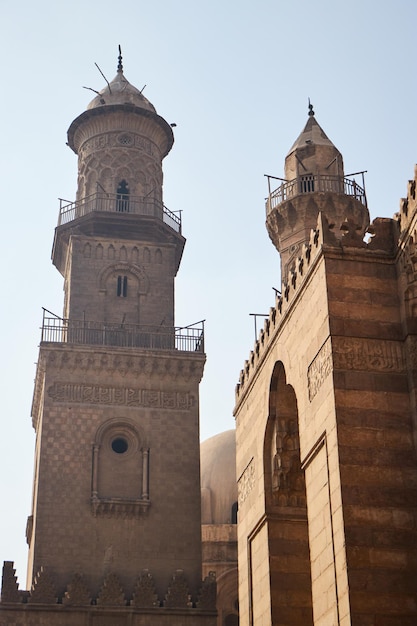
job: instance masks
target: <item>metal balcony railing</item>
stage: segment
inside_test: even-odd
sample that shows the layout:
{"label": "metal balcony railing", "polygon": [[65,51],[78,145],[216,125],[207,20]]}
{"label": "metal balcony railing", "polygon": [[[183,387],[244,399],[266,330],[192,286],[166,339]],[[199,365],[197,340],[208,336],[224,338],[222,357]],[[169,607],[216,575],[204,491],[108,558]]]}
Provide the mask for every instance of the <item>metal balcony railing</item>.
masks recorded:
{"label": "metal balcony railing", "polygon": [[181,216],[180,212],[174,213],[167,208],[157,199],[150,197],[131,196],[126,194],[109,194],[105,192],[98,192],[80,200],[73,202],[68,201],[60,198],[60,206],[58,222],[58,226],[65,224],[77,218],[84,216],[93,212],[106,212],[126,214],[132,214],[156,217],[168,225],[177,232],[181,234]]}
{"label": "metal balcony railing", "polygon": [[[367,206],[366,196],[364,187],[362,187],[353,179],[332,175],[314,174],[308,174],[294,179],[290,181],[283,181],[279,187],[270,193],[266,201],[266,211],[267,215],[278,206],[285,201],[300,195],[308,194],[318,192],[331,192],[350,196]],[[358,173],[363,174],[363,172]]]}
{"label": "metal balcony railing", "polygon": [[130,348],[140,348],[156,350],[173,350],[204,353],[204,320],[186,327],[151,327],[128,324],[119,324],[65,319],[57,316],[43,308],[43,317],[41,341],[46,342]]}

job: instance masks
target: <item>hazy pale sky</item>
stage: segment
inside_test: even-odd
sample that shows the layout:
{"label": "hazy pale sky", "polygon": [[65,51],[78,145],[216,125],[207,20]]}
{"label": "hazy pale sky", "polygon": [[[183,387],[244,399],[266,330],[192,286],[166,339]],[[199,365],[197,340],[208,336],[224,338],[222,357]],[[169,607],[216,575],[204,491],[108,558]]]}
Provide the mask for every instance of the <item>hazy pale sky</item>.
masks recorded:
{"label": "hazy pale sky", "polygon": [[1,362],[2,407],[0,426],[0,562],[14,559],[22,589],[26,578],[25,524],[31,509],[34,436],[30,414],[42,306],[61,315],[63,304],[63,279],[51,264],[50,254],[58,213],[58,197],[75,200],[77,158],[65,144],[68,125],[84,110],[94,94],[82,86],[100,90],[105,82],[93,63],[97,62],[109,81],[116,75],[118,44],[122,46],[125,77],[148,97],[165,120],[176,123],[174,148],[164,162],[164,202],[170,210],[183,210],[183,232],[187,241],[176,289],[176,324],[182,326],[205,318],[207,362],[200,400],[202,439],[233,427],[234,387],[255,340],[252,313],[267,313],[274,302],[273,287],[280,288],[279,258],[266,233],[264,200],[267,193],[265,174],[283,176],[284,157],[307,121],[308,97],[314,105],[317,121],[344,156],[345,173],[367,170],[366,187],[371,217],[393,216],[413,174],[416,157],[416,39],[417,3],[413,0],[352,0],[348,3],[335,0],[210,0],[127,0],[118,3],[110,0],[24,0],[0,3],[0,45],[2,60],[1,134],[2,214],[1,278],[3,301],[1,312],[2,357]]}

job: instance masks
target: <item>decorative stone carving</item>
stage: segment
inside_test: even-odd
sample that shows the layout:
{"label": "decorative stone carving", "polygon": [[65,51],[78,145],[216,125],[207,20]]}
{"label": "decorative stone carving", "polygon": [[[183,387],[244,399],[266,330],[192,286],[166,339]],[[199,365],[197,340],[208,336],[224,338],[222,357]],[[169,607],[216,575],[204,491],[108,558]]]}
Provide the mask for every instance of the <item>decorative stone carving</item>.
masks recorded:
{"label": "decorative stone carving", "polygon": [[109,573],[105,579],[102,587],[97,598],[97,605],[104,606],[126,606],[126,601],[124,592],[117,575],[113,573]]}
{"label": "decorative stone carving", "polygon": [[126,353],[120,353],[116,356],[110,357],[88,348],[75,351],[55,349],[41,352],[41,356],[38,368],[44,368],[46,364],[52,367],[56,370],[85,371],[91,370],[98,373],[104,370],[113,374],[116,370],[123,374],[127,371],[136,375],[145,374],[153,378],[163,378],[187,380],[200,380],[202,375],[204,361],[197,352],[199,344],[196,344],[196,353],[191,353],[190,357],[185,359],[170,352],[168,359],[154,358],[148,354],[145,358]]}
{"label": "decorative stone carving", "polygon": [[204,579],[196,607],[200,609],[211,610],[216,610],[216,602],[217,590],[216,575],[214,571],[210,571],[208,575]]}
{"label": "decorative stone carving", "polygon": [[97,385],[76,384],[56,382],[48,388],[48,394],[50,398],[57,402],[63,402],[97,404],[136,406],[153,408],[176,409],[182,409],[189,410],[194,404],[194,397],[190,394],[186,392],[167,392],[156,390],[127,388],[121,387],[112,387]]}
{"label": "decorative stone carving", "polygon": [[333,345],[333,359],[335,369],[341,369],[371,371],[382,372],[402,372],[405,366],[402,347],[399,342],[391,341],[383,341],[375,339],[353,338],[334,338]]}
{"label": "decorative stone carving", "polygon": [[296,419],[291,419],[277,418],[273,432],[272,453],[272,500],[274,505],[283,506],[305,506],[305,492],[304,475],[301,469],[301,463],[300,458],[298,428]]}
{"label": "decorative stone carving", "polygon": [[[155,158],[160,158],[156,145],[147,138],[141,135],[134,133],[107,132],[87,140],[83,143],[80,149],[80,154],[82,154],[83,158],[92,153],[97,151],[101,151],[107,146],[121,146],[129,148],[136,148]],[[112,152],[107,153],[112,156]]]}
{"label": "decorative stone carving", "polygon": [[238,501],[239,505],[243,504],[243,503],[247,498],[252,490],[255,483],[255,463],[253,457],[239,479],[237,484],[238,488]]}
{"label": "decorative stone carving", "polygon": [[167,608],[179,608],[192,607],[191,597],[189,593],[188,586],[183,570],[177,569],[173,576],[163,605]]}
{"label": "decorative stone carving", "polygon": [[363,240],[363,231],[360,225],[356,223],[351,219],[347,219],[340,227],[344,234],[341,241],[343,247],[366,248],[366,244]]}
{"label": "decorative stone carving", "polygon": [[15,576],[14,562],[10,561],[5,561],[3,566],[2,577],[1,600],[2,603],[8,603],[6,602],[16,603],[20,603],[22,599],[19,589],[16,574]]}
{"label": "decorative stone carving", "polygon": [[330,338],[328,338],[320,349],[316,356],[311,363],[308,368],[307,376],[308,380],[308,384],[309,400],[312,401],[316,395],[325,380],[332,370],[332,364],[331,345]]}
{"label": "decorative stone carving", "polygon": [[137,608],[150,608],[159,607],[159,602],[155,587],[154,579],[148,569],[142,570],[142,572],[137,581],[132,599],[132,605]]}
{"label": "decorative stone carving", "polygon": [[149,499],[137,499],[133,500],[118,498],[101,498],[95,495],[91,497],[92,510],[94,517],[100,516],[109,517],[116,517],[125,518],[139,517],[147,513],[151,504]]}
{"label": "decorative stone carving", "polygon": [[35,577],[28,600],[29,603],[38,604],[57,604],[57,596],[53,580],[48,571],[42,567]]}
{"label": "decorative stone carving", "polygon": [[91,603],[91,595],[84,582],[81,574],[76,573],[69,584],[63,598],[63,605],[79,606],[90,605]]}
{"label": "decorative stone carving", "polygon": [[417,336],[409,335],[409,336],[407,340],[407,357],[411,366],[413,369],[417,369]]}

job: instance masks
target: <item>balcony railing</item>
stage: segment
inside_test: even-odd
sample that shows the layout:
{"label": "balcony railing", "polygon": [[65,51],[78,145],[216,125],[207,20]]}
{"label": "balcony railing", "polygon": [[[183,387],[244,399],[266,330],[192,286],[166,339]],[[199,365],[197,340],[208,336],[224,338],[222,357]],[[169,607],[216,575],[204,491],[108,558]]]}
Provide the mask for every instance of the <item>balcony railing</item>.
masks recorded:
{"label": "balcony railing", "polygon": [[279,187],[270,193],[266,201],[266,211],[267,215],[278,206],[285,201],[297,196],[317,192],[331,192],[350,196],[367,206],[365,190],[353,179],[332,175],[314,174],[309,174],[294,179],[290,181],[283,181]]}
{"label": "balcony railing", "polygon": [[43,318],[41,341],[46,342],[102,346],[109,346],[127,348],[140,348],[156,350],[173,350],[204,353],[204,320],[195,324],[185,327],[151,327],[127,324],[120,324],[75,320],[63,319],[44,309]]}
{"label": "balcony railing", "polygon": [[154,198],[148,197],[132,196],[124,194],[110,194],[103,192],[98,192],[75,202],[70,202],[60,198],[60,206],[58,222],[58,226],[65,224],[77,218],[84,216],[93,212],[98,212],[132,214],[155,217],[161,220],[177,232],[181,234],[181,217],[180,213],[173,213],[158,200]]}

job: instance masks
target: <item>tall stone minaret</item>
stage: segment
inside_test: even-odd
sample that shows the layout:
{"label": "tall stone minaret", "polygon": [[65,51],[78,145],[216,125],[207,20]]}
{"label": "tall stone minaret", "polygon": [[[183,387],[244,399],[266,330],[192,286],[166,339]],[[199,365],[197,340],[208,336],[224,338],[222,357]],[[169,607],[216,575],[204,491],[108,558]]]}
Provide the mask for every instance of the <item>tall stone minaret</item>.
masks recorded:
{"label": "tall stone minaret", "polygon": [[[63,318],[45,312],[32,411],[36,440],[33,510],[28,522],[27,538],[29,545],[28,586],[33,586],[28,604],[63,602],[69,611],[71,606],[118,607],[117,617],[106,616],[106,624],[138,624],[139,613],[148,611],[158,621],[155,610],[174,611],[169,623],[195,624],[204,608],[204,624],[215,623],[214,603],[208,600],[211,579],[201,591],[201,536],[199,458],[199,386],[205,362],[203,324],[177,329],[174,323],[174,280],[179,267],[185,241],[181,231],[181,218],[164,207],[162,193],[162,161],[174,143],[172,128],[141,93],[125,79],[120,55],[116,76],[69,127],[67,144],[78,156],[78,185],[76,202],[61,206],[51,259],[66,281]],[[19,598],[13,591],[11,564],[6,565],[2,601]],[[50,605],[48,623],[61,624]]]}

